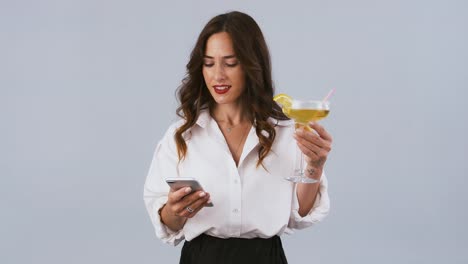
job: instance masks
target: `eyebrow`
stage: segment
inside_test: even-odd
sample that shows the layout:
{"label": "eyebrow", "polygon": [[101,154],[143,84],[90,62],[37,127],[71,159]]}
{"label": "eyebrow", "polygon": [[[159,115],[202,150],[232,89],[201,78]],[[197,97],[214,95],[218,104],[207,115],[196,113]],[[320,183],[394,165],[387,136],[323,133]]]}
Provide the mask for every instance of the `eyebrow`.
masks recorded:
{"label": "eyebrow", "polygon": [[[224,59],[234,58],[237,56],[233,55],[226,55],[228,56],[223,56]],[[214,59],[214,57],[206,55],[204,55],[204,58],[210,59]]]}

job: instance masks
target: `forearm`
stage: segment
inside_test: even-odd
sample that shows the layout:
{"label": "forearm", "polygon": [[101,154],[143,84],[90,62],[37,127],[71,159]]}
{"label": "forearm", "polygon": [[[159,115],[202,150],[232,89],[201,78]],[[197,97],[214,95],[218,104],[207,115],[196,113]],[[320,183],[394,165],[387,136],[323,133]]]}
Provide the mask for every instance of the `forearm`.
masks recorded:
{"label": "forearm", "polygon": [[319,170],[308,167],[306,170],[306,176],[315,179],[319,181],[311,184],[298,184],[297,189],[297,194],[299,205],[299,210],[298,212],[301,217],[305,216],[312,208],[315,202],[317,195],[319,191],[320,183],[320,178],[322,174],[322,170]]}
{"label": "forearm", "polygon": [[169,213],[166,206],[164,206],[160,212],[161,222],[167,226],[167,227],[173,231],[178,231],[182,229],[186,222],[187,218],[185,217],[174,215]]}

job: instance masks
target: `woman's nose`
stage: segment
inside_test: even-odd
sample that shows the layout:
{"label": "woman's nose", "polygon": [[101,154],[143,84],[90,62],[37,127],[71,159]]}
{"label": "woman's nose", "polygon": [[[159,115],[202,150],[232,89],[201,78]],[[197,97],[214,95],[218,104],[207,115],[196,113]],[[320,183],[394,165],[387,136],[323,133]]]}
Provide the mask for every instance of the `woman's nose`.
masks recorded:
{"label": "woman's nose", "polygon": [[224,80],[226,76],[225,77],[224,67],[221,65],[219,65],[215,67],[215,74],[214,72],[215,76],[214,75],[215,79],[215,80],[219,81],[220,80]]}

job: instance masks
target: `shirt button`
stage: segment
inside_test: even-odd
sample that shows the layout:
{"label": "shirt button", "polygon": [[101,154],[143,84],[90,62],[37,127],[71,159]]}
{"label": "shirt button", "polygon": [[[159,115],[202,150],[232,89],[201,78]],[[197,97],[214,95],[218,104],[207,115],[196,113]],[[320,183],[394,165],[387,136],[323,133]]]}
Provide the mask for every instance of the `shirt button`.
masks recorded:
{"label": "shirt button", "polygon": [[240,211],[238,209],[234,209],[233,212],[234,213],[238,213]]}

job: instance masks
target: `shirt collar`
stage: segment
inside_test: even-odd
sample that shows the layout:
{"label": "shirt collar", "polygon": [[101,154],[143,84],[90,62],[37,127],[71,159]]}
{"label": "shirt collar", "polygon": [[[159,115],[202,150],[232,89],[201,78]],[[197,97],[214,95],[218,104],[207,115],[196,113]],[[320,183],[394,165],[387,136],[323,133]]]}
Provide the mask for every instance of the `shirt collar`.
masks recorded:
{"label": "shirt collar", "polygon": [[197,120],[196,123],[198,125],[203,128],[205,128],[207,124],[211,121],[212,117],[210,116],[209,111],[208,109],[204,109],[202,110],[201,110]]}

